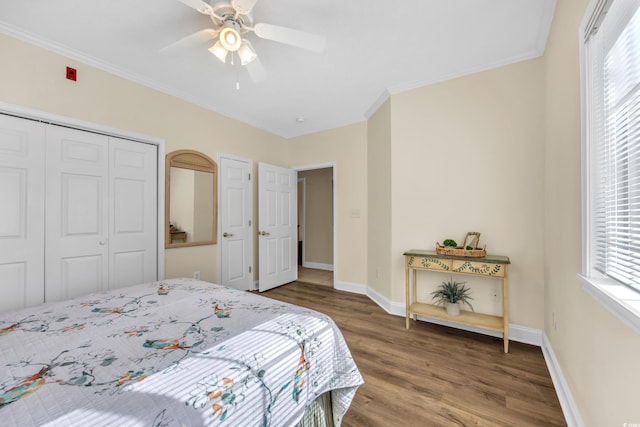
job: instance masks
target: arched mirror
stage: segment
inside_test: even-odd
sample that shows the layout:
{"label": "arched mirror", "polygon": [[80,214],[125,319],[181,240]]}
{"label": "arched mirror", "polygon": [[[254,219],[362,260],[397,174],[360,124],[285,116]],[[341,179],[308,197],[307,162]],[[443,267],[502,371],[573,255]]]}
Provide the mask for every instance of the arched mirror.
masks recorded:
{"label": "arched mirror", "polygon": [[177,150],[166,155],[165,194],[165,248],[170,248],[216,244],[217,232],[217,163],[207,156],[194,150]]}

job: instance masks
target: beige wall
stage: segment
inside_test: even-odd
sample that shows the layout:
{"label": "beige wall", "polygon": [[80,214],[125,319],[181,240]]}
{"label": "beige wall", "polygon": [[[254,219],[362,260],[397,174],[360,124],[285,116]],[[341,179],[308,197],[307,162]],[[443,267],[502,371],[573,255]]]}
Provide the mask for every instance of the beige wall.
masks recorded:
{"label": "beige wall", "polygon": [[335,164],[336,179],[334,186],[336,201],[336,213],[335,224],[337,236],[336,249],[336,263],[334,267],[334,280],[339,286],[339,282],[363,286],[367,283],[366,271],[367,260],[367,158],[366,123],[363,122],[339,128],[290,139],[288,142],[289,166],[294,168],[316,165],[325,165],[331,162]]}
{"label": "beige wall", "polygon": [[[391,265],[393,256],[390,251],[392,231],[391,227],[392,207],[391,202],[392,198],[391,151],[391,101],[387,100],[372,116],[367,122],[367,149],[368,209],[369,213],[367,255],[368,261],[367,273],[368,285],[371,289],[386,299],[391,299]],[[403,301],[403,297],[397,301]]]}
{"label": "beige wall", "polygon": [[[513,265],[509,267],[511,324],[543,329],[543,177],[543,142],[542,111],[543,99],[542,60],[536,59],[428,86],[391,97],[391,196],[392,217],[391,268],[391,300],[400,302],[404,297],[404,267],[402,253],[409,249],[434,249],[436,241],[452,238],[461,244],[467,231],[481,231],[480,245],[486,245],[489,253],[509,256]],[[500,299],[493,296],[501,283],[488,279],[464,278],[473,290],[474,306],[477,310],[501,313]],[[430,301],[429,293],[446,277],[426,273],[418,279],[420,283],[419,298]]]}
{"label": "beige wall", "polygon": [[579,25],[587,5],[588,0],[558,1],[553,24],[544,59],[546,87],[545,166],[545,293],[545,330],[585,425],[589,427],[618,426],[640,422],[640,408],[639,399],[640,369],[637,364],[640,353],[640,337],[586,294],[576,276],[581,270],[581,165],[580,106]]}
{"label": "beige wall", "polygon": [[[217,153],[221,152],[278,165],[283,165],[287,144],[284,139],[180,100],[176,98],[12,38],[0,34],[0,51],[2,55],[2,65],[0,69],[0,101],[89,122],[164,139],[167,153],[179,149],[192,149],[200,151],[214,159]],[[203,280],[217,281],[217,245],[169,249],[165,253],[165,273],[167,278],[181,276],[192,276],[193,271],[199,270]],[[65,66],[72,66],[78,70],[78,81],[74,83],[65,79]],[[257,224],[257,214],[253,220]]]}
{"label": "beige wall", "polygon": [[[304,201],[305,206],[304,213],[304,239],[303,264],[308,263],[321,264],[325,266],[333,266],[333,186],[333,168],[322,168],[298,172],[298,178],[304,178]],[[299,205],[303,203],[299,198]]]}

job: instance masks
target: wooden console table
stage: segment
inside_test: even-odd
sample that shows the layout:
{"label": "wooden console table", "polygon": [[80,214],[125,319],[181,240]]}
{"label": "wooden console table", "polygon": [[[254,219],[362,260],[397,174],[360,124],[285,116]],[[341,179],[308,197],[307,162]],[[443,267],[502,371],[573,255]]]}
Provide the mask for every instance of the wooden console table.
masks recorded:
{"label": "wooden console table", "polygon": [[186,242],[187,240],[187,233],[184,231],[178,230],[174,230],[176,231],[170,231],[170,238],[171,242],[169,243],[174,243],[175,241],[179,241]]}
{"label": "wooden console table", "polygon": [[[505,256],[488,255],[485,257],[479,258],[439,255],[435,251],[411,250],[404,253],[405,258],[406,302],[406,328],[409,329],[411,317],[417,319],[417,314],[433,318],[495,331],[502,332],[504,352],[508,354],[509,337],[508,339],[509,315],[508,292],[508,278],[507,271],[510,260]],[[502,281],[503,311],[502,316],[497,316],[465,311],[461,311],[461,316],[449,316],[444,307],[420,302],[416,298],[416,270],[418,270],[496,278]]]}

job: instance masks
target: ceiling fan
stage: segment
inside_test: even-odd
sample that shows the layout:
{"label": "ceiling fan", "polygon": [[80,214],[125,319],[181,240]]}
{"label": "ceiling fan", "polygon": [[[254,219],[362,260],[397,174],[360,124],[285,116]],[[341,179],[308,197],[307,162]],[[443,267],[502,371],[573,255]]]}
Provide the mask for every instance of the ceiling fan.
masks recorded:
{"label": "ceiling fan", "polygon": [[250,41],[244,35],[253,33],[260,38],[274,41],[320,53],[324,50],[326,37],[286,27],[264,23],[254,23],[252,13],[257,0],[231,0],[215,1],[211,4],[201,0],[178,0],[201,13],[210,17],[214,28],[205,29],[184,38],[164,48],[163,51],[169,51],[196,42],[207,42],[218,38],[209,51],[225,64],[230,52],[232,64],[235,53],[239,58],[242,65],[247,65],[256,59],[257,55]]}

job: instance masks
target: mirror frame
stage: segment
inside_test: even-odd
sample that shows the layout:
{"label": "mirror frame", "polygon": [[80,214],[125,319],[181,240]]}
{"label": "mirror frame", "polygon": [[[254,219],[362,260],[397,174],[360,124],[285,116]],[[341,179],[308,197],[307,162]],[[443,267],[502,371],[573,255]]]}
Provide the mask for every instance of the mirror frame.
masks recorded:
{"label": "mirror frame", "polygon": [[[217,244],[217,217],[218,183],[218,168],[216,162],[206,155],[194,150],[178,150],[167,154],[165,160],[165,249],[172,248],[196,246]],[[213,239],[204,241],[190,242],[171,243],[170,236],[170,197],[171,167],[175,167],[197,171],[208,172],[213,173],[213,181],[214,194],[213,201]]]}

